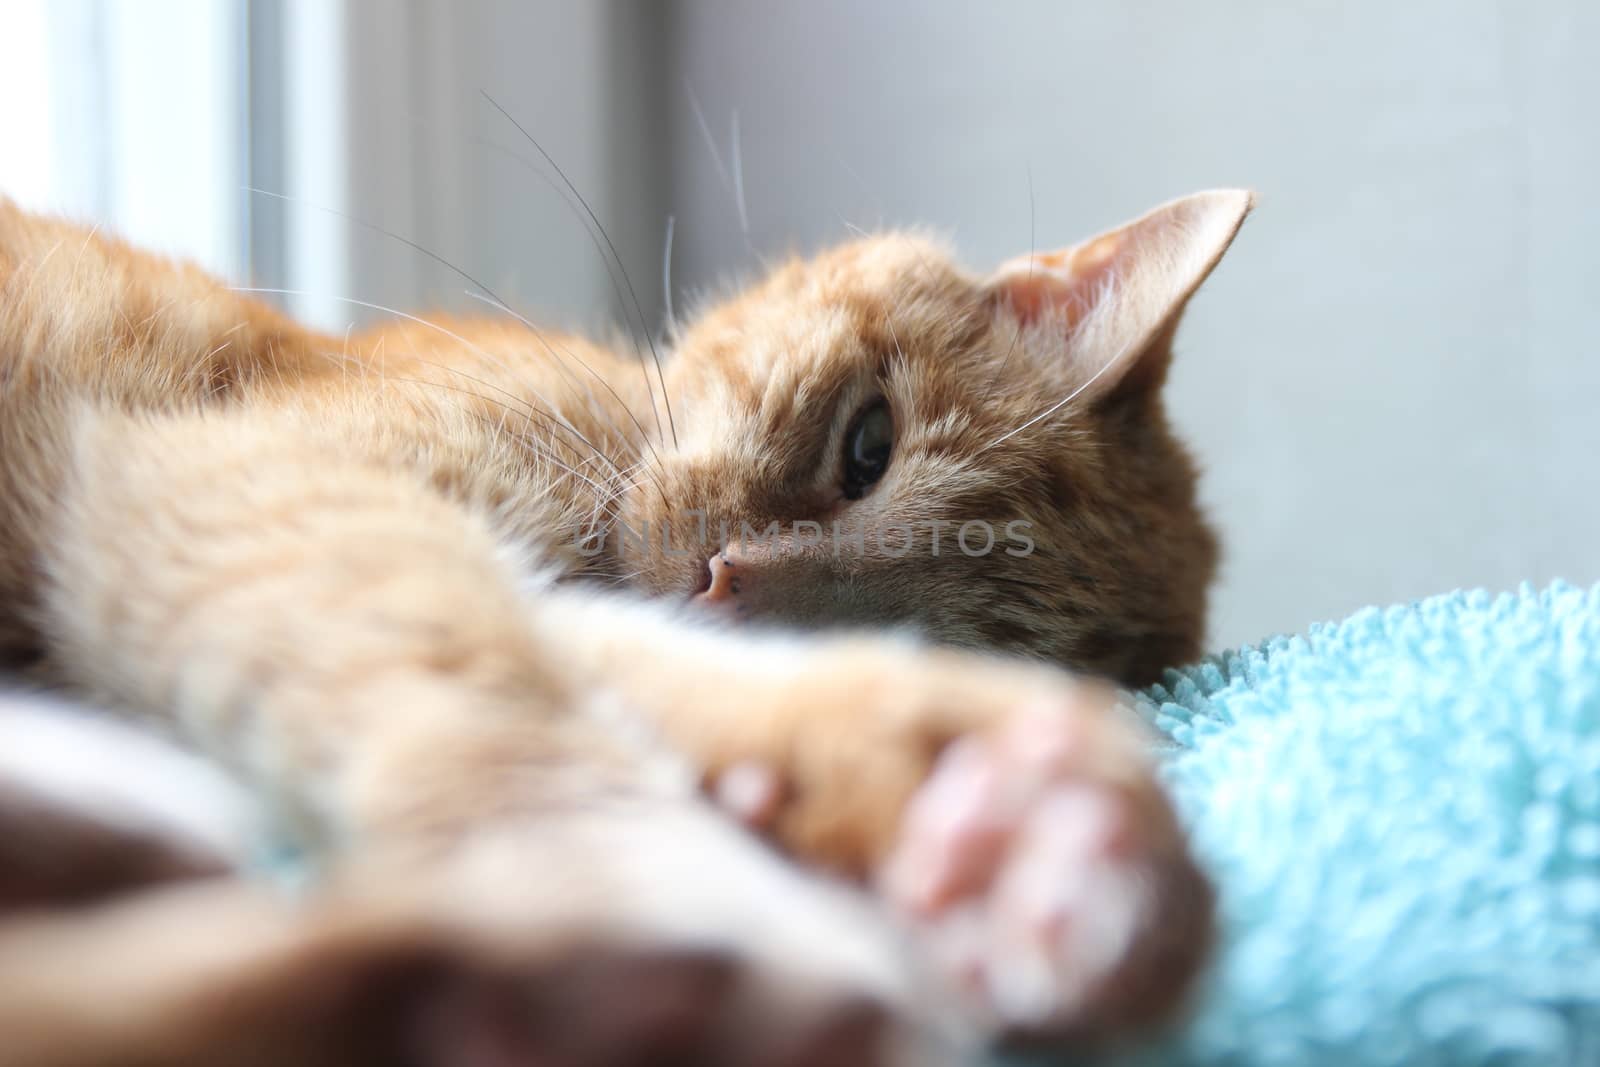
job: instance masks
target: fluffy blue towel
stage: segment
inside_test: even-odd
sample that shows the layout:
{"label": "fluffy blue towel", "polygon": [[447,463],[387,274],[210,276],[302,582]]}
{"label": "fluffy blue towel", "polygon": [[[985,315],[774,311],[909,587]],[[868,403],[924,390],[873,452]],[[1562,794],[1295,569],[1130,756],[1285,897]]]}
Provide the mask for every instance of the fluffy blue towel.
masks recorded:
{"label": "fluffy blue towel", "polygon": [[1189,1026],[1162,1046],[1124,1054],[1117,1064],[1205,1065],[1600,1065],[1600,591],[1561,586],[1493,598],[1481,592],[1451,594],[1384,611],[1373,610],[1176,671],[1139,698],[1143,709],[1175,744],[1166,772],[1203,856],[1221,888],[1225,943]]}

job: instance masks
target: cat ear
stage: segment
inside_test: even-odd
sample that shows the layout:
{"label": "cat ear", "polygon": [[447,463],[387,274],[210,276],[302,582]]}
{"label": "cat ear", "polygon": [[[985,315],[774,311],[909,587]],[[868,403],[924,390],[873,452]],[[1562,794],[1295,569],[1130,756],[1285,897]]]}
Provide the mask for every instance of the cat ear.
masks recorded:
{"label": "cat ear", "polygon": [[1030,348],[1044,348],[1044,357],[1071,360],[1083,395],[1090,402],[1156,389],[1164,379],[1172,337],[1186,302],[1220,260],[1253,204],[1252,193],[1242,190],[1215,190],[1194,194],[1162,205],[1136,220],[1061,251],[1015,258],[1002,265],[987,283],[991,298],[1021,321]]}

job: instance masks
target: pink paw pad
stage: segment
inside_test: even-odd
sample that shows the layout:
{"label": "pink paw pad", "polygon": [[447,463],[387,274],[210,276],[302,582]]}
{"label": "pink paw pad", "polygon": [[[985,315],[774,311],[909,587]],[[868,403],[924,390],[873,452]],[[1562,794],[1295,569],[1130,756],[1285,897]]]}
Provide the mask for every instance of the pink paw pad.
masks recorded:
{"label": "pink paw pad", "polygon": [[1133,971],[1147,970],[1139,942],[1150,933],[1172,847],[1163,827],[1143,825],[1144,814],[1127,789],[1094,777],[1095,747],[1084,730],[1101,728],[1064,708],[1024,712],[996,736],[963,738],[946,751],[907,809],[898,845],[882,873],[882,892],[919,930],[923,944],[953,990],[981,1020],[1004,1032],[1059,1032],[1077,1029]]}

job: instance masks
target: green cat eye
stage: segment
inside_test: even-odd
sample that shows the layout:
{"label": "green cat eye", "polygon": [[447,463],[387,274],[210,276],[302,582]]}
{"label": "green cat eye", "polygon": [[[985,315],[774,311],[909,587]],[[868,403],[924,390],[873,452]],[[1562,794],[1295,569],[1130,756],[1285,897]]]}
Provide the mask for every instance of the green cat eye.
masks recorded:
{"label": "green cat eye", "polygon": [[882,477],[888,465],[894,441],[894,423],[886,402],[880,398],[867,405],[852,421],[845,437],[843,484],[844,495],[850,499],[857,499],[864,495],[867,489]]}

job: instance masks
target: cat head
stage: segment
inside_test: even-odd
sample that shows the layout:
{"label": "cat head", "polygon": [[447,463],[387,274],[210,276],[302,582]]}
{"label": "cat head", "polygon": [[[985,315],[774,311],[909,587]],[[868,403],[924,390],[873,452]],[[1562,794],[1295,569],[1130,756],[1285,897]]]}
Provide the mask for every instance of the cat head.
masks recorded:
{"label": "cat head", "polygon": [[1196,505],[1194,464],[1170,431],[1160,395],[1182,307],[1224,252],[1252,204],[1245,191],[1213,191],[1186,197],[1071,248],[1010,261],[985,278],[968,274],[934,241],[902,233],[868,237],[778,268],[756,286],[704,314],[682,334],[666,375],[678,429],[619,507],[621,549],[635,582],[653,595],[687,600],[725,619],[805,626],[909,626],[938,641],[1031,656],[1138,684],[1198,653],[1218,548]]}

